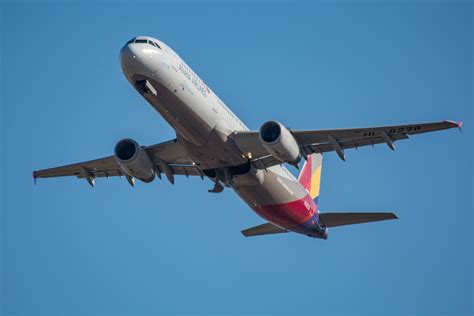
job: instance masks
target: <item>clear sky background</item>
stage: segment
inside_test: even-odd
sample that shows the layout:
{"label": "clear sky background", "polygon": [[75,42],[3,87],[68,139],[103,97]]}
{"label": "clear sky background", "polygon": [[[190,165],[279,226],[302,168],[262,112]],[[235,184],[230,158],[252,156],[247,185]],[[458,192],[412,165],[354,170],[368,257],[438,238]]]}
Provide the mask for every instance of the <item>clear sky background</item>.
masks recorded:
{"label": "clear sky background", "polygon": [[[86,315],[109,314],[243,314],[266,315],[353,314],[428,314],[473,315],[473,200],[472,196],[473,2],[400,1],[387,4],[342,2],[332,3],[212,3],[72,4],[0,4],[1,82],[1,156],[2,308],[3,314]],[[332,229],[327,242],[291,233],[245,240],[239,230],[264,222],[230,190],[214,196],[206,191],[213,185],[207,180],[179,178],[173,186],[163,180],[131,188],[124,179],[98,180],[95,188],[76,178],[42,180],[34,187],[30,172],[39,169],[110,155],[117,140],[128,136],[146,145],[173,139],[174,131],[129,85],[120,71],[118,52],[125,42],[136,35],[151,35],[169,44],[247,125],[255,130],[267,119],[279,120],[291,128],[323,129],[446,120],[464,120],[464,133],[452,130],[423,135],[398,143],[394,153],[384,145],[347,151],[345,164],[333,153],[325,154],[320,201],[322,211],[396,211],[400,220]]]}

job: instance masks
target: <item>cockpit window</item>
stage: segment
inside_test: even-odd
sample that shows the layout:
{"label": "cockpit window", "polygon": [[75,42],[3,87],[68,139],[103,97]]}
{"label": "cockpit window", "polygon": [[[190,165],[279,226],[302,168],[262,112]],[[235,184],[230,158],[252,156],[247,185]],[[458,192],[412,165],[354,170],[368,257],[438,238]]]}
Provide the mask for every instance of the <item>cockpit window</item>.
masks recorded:
{"label": "cockpit window", "polygon": [[148,44],[158,48],[161,49],[161,47],[155,42],[150,40],[144,39],[135,39],[135,38],[128,41],[127,44],[134,43],[139,43]]}
{"label": "cockpit window", "polygon": [[149,44],[158,48],[161,49],[161,48],[157,43],[150,40],[148,40],[148,42]]}

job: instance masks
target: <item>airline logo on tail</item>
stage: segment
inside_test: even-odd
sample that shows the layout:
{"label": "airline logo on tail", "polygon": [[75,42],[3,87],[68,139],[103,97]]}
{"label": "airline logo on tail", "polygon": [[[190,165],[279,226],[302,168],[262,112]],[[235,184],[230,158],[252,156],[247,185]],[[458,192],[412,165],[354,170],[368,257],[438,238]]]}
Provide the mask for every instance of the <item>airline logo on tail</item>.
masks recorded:
{"label": "airline logo on tail", "polygon": [[314,199],[317,203],[318,199],[320,190],[320,185],[322,165],[322,158],[323,158],[321,154],[311,154],[306,161],[298,178],[299,183],[305,188],[313,200]]}

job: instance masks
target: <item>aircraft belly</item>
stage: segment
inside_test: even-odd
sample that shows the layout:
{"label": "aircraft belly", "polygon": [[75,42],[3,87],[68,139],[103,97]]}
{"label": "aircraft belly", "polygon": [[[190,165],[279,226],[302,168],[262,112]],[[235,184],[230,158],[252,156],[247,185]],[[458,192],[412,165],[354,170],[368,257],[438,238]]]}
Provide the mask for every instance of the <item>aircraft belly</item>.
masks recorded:
{"label": "aircraft belly", "polygon": [[277,166],[268,169],[268,172],[263,171],[265,175],[263,183],[259,185],[245,186],[234,188],[236,192],[255,212],[268,221],[281,227],[295,230],[300,230],[298,227],[308,222],[311,224],[315,219],[317,212],[317,206],[302,186],[294,179],[288,177],[285,173],[281,172],[281,166]]}
{"label": "aircraft belly", "polygon": [[279,169],[284,169],[280,166],[275,166],[267,169],[267,171],[262,170],[264,177],[263,183],[258,186],[253,186],[243,187],[238,189],[239,193],[253,204],[264,205],[269,205],[285,203],[300,199],[307,194],[306,190],[299,184],[295,178],[291,178],[286,175],[281,173]]}
{"label": "aircraft belly", "polygon": [[195,162],[203,169],[225,168],[231,166],[241,165],[247,162],[247,158],[243,157],[241,153],[235,145],[233,141],[227,137],[229,134],[223,133],[215,128],[209,133],[206,143],[201,146],[190,142],[178,136],[178,140],[183,147],[194,162]]}

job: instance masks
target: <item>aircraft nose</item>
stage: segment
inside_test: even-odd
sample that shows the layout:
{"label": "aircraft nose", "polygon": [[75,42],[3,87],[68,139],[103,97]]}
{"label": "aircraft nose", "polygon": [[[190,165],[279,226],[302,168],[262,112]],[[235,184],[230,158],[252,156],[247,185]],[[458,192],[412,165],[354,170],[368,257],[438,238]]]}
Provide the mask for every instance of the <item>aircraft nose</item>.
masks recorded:
{"label": "aircraft nose", "polygon": [[136,68],[140,67],[140,65],[142,62],[140,54],[140,52],[134,44],[133,43],[131,44],[127,44],[121,49],[120,54],[120,61],[122,70],[126,73],[132,73],[138,69]]}
{"label": "aircraft nose", "polygon": [[155,72],[159,61],[161,57],[161,50],[155,46],[151,44],[146,40],[141,39],[134,42],[127,42],[120,52],[120,61],[123,72],[128,76],[131,76],[135,74],[150,75]]}

